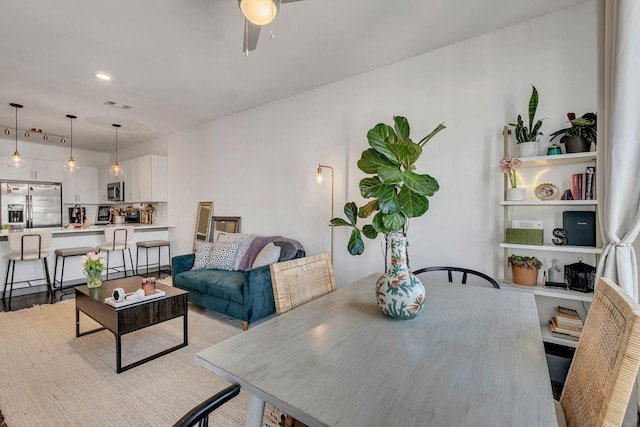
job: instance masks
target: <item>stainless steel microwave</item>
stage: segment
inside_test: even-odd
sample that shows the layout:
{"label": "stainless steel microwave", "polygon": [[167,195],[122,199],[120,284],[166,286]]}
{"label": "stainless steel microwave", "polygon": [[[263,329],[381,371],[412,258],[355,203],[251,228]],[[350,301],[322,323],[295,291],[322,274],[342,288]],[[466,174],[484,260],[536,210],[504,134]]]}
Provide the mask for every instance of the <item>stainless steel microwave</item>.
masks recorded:
{"label": "stainless steel microwave", "polygon": [[107,192],[108,200],[114,202],[120,202],[124,201],[124,182],[116,182],[112,183],[107,183]]}

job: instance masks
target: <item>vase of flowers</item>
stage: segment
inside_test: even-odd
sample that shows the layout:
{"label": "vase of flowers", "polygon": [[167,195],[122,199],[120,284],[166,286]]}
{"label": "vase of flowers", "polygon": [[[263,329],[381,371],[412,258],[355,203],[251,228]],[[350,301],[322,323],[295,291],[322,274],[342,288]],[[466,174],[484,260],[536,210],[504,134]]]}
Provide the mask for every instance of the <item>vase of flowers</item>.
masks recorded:
{"label": "vase of flowers", "polygon": [[506,201],[519,201],[524,200],[526,191],[525,188],[517,188],[517,179],[516,170],[522,165],[522,161],[520,159],[511,157],[507,155],[500,161],[500,169],[508,177],[509,186],[506,191]]}
{"label": "vase of flowers", "polygon": [[83,272],[87,279],[87,284],[88,288],[97,288],[101,286],[102,282],[101,276],[105,266],[104,258],[105,254],[101,252],[100,253],[90,252],[80,258],[83,265]]}

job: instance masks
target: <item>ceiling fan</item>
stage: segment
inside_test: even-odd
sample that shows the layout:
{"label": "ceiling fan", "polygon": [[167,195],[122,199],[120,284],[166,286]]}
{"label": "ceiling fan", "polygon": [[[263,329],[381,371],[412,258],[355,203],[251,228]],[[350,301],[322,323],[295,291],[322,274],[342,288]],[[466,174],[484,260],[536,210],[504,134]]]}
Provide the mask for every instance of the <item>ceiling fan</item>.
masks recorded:
{"label": "ceiling fan", "polygon": [[271,23],[275,18],[279,11],[281,4],[294,2],[303,0],[238,0],[238,4],[241,11],[245,18],[243,51],[248,56],[248,52],[256,49],[261,27]]}

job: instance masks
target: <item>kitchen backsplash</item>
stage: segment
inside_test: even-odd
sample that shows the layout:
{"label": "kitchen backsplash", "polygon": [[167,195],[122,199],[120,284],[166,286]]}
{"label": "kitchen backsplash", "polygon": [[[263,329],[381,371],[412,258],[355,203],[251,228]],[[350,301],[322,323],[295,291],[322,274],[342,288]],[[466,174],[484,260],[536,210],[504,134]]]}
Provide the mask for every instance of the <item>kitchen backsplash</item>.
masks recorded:
{"label": "kitchen backsplash", "polygon": [[[152,217],[153,224],[166,224],[167,218],[167,203],[154,203],[155,207]],[[98,205],[91,205],[82,205],[85,209],[87,218],[92,226],[96,222]],[[118,204],[114,203],[112,206],[120,209],[129,207],[133,207],[137,209],[144,209],[148,207],[149,203]],[[70,224],[68,208],[75,206],[72,204],[63,204],[63,225]]]}

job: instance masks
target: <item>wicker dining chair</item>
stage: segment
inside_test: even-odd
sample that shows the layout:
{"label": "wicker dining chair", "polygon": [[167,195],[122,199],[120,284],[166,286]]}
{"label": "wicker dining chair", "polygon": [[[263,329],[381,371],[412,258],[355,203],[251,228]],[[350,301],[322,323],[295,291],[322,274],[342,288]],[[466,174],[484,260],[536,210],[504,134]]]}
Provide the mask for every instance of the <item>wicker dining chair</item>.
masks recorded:
{"label": "wicker dining chair", "polygon": [[621,426],[636,378],[640,362],[640,306],[623,290],[608,279],[600,278],[585,323],[559,402],[555,401],[559,426],[579,427],[612,426]]}
{"label": "wicker dining chair", "polygon": [[476,276],[483,279],[491,284],[495,288],[499,289],[500,287],[498,283],[492,278],[484,273],[469,269],[465,268],[458,267],[444,266],[435,266],[423,268],[413,271],[413,274],[416,275],[429,272],[440,271],[447,271],[448,279],[449,283],[453,283],[453,272],[461,273],[462,277],[459,283],[466,284],[468,275]]}
{"label": "wicker dining chair", "polygon": [[279,315],[322,296],[330,292],[335,291],[336,287],[333,270],[329,255],[327,252],[315,255],[272,264],[270,266],[272,284],[277,315]]}
{"label": "wicker dining chair", "polygon": [[[270,268],[277,316],[295,308],[336,290],[334,274],[329,254],[325,252],[312,256],[271,264]],[[269,407],[275,413],[269,414],[265,413],[265,417],[280,419],[280,425],[284,427],[306,427],[306,425],[276,408]]]}

